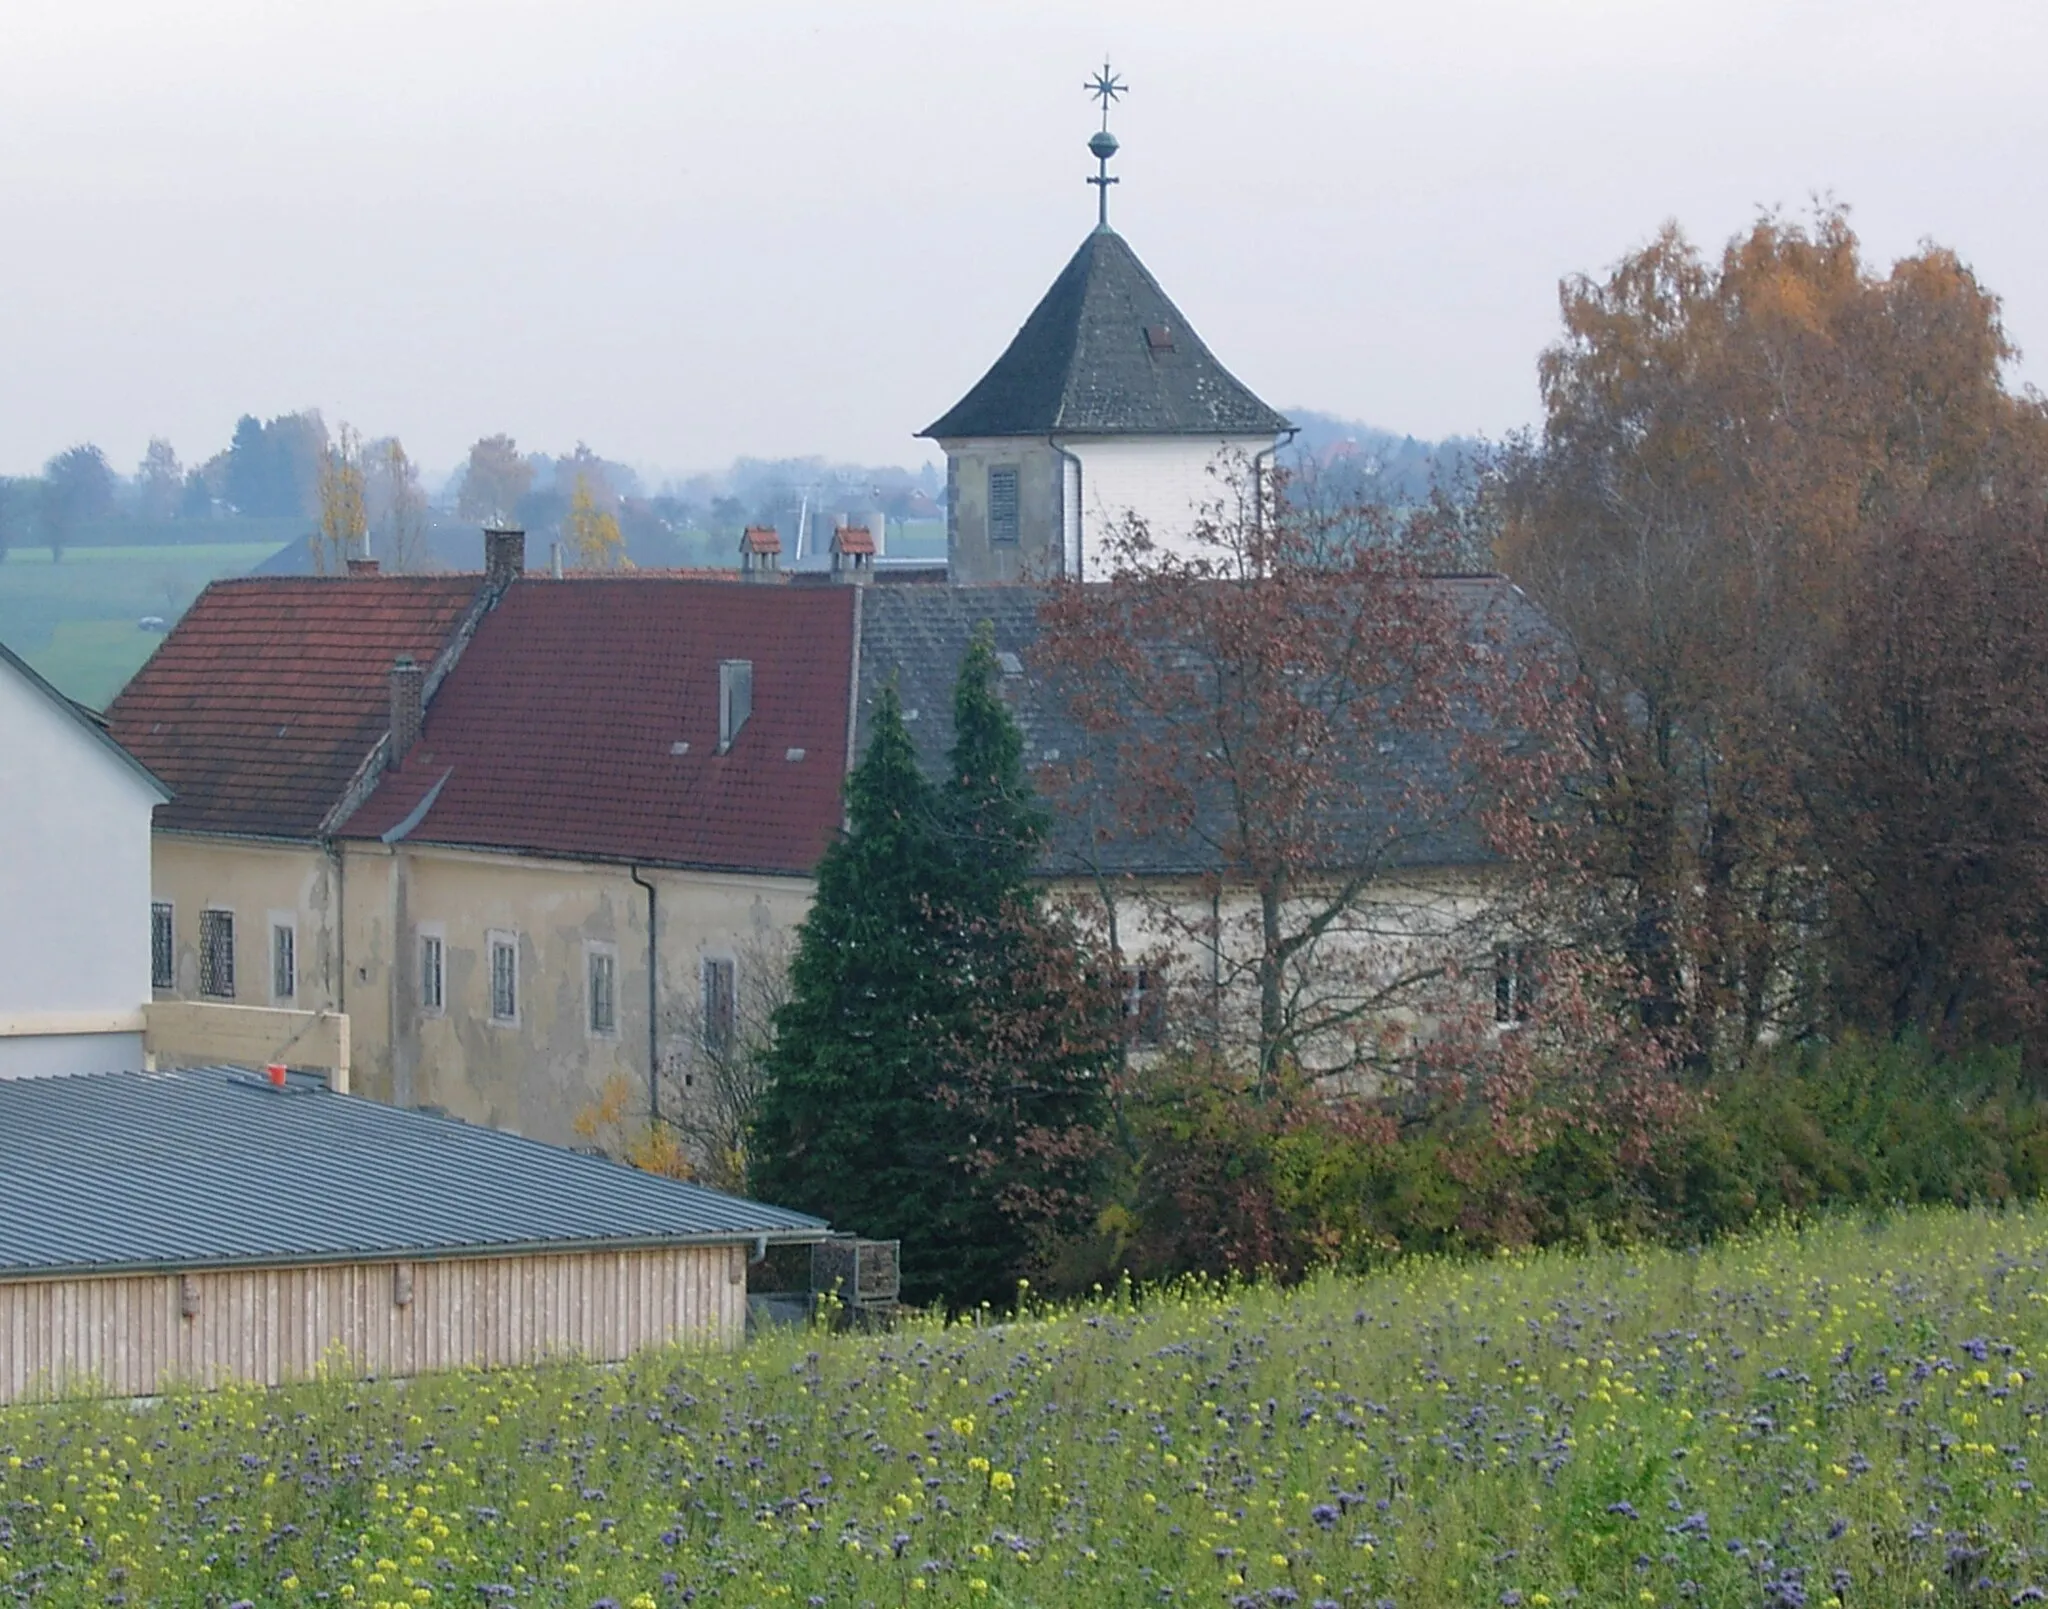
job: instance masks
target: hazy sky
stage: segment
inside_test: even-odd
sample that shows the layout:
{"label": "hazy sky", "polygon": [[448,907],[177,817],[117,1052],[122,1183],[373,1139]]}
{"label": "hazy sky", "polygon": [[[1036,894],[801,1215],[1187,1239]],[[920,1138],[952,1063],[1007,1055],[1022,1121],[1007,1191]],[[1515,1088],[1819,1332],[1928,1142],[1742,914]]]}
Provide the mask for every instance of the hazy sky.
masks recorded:
{"label": "hazy sky", "polygon": [[1083,79],[1108,51],[1128,80],[1113,218],[1224,362],[1276,406],[1313,406],[1421,435],[1504,430],[1534,417],[1534,357],[1554,331],[1558,277],[1607,265],[1671,217],[1714,246],[1762,207],[1836,194],[1880,260],[1930,238],[1957,247],[2007,303],[2008,328],[2048,377],[2048,6],[2034,0],[1339,0],[1282,7],[1188,1],[494,0],[0,0],[0,472],[30,471],[55,449],[90,438],[125,472],[158,433],[194,462],[225,444],[236,416],[312,405],[371,434],[396,432],[436,471],[486,431],[677,470],[798,452],[915,464],[932,450],[914,440],[990,363],[1094,220]]}

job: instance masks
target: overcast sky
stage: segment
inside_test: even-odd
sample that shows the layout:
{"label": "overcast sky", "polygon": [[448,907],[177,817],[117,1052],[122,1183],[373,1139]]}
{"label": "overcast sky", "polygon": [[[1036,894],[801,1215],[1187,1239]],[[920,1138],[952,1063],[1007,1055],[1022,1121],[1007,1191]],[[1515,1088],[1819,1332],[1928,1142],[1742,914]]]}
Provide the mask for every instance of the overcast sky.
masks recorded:
{"label": "overcast sky", "polygon": [[1093,222],[1085,78],[1107,51],[1128,80],[1112,217],[1221,359],[1272,404],[1320,408],[1424,436],[1506,430],[1535,417],[1534,358],[1555,329],[1558,277],[1608,264],[1670,218],[1714,246],[1763,207],[1836,194],[1880,261],[1930,238],[1955,247],[2006,300],[2008,329],[2048,377],[2048,6],[2027,0],[1326,0],[1283,8],[1191,0],[808,0],[346,0],[0,0],[0,472],[29,472],[54,450],[90,438],[125,472],[157,433],[195,462],[225,444],[237,415],[313,406],[370,434],[396,433],[435,471],[488,431],[674,471],[799,452],[916,464],[932,451],[912,437],[980,376]]}

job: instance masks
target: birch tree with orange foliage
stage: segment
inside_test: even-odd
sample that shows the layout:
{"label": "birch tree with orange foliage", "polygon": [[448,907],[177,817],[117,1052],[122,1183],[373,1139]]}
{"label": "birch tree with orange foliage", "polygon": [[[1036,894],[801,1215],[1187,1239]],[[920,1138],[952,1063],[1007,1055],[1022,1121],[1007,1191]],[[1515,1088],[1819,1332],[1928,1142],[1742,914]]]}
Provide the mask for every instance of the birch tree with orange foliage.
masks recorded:
{"label": "birch tree with orange foliage", "polygon": [[1996,300],[1952,251],[1930,245],[1881,272],[1866,264],[1844,208],[1826,204],[1804,222],[1767,214],[1711,261],[1671,225],[1600,278],[1574,277],[1561,285],[1562,338],[1542,356],[1543,429],[1507,454],[1502,565],[1572,637],[1595,708],[1584,802],[1599,831],[1595,873],[1618,894],[1613,938],[1650,982],[1645,1014],[1701,1068],[1744,1056],[1762,1040],[1817,1030],[1837,1015],[1824,936],[1847,917],[1827,834],[1818,833],[1808,747],[1845,634],[1868,628],[1847,612],[1878,535],[1943,499],[1991,497],[2044,458],[2041,405],[2006,388],[2003,370],[2013,355]]}

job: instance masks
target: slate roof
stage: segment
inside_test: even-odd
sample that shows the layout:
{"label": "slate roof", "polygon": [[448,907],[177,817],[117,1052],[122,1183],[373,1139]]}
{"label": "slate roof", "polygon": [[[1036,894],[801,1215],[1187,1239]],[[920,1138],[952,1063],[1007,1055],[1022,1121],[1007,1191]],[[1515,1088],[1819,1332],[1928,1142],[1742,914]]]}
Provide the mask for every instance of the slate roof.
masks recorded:
{"label": "slate roof", "polygon": [[[852,672],[854,587],[765,587],[632,576],[564,583],[530,578],[512,583],[429,704],[420,740],[340,829],[345,835],[617,861],[808,875],[840,823]],[[720,661],[752,661],[752,713],[729,750],[719,754]]]}
{"label": "slate roof", "polygon": [[209,586],[106,712],[113,737],[167,784],[175,796],[156,810],[158,827],[288,838],[311,838],[389,722],[389,667],[400,653],[430,666],[483,586],[481,576],[257,577],[218,581]]}
{"label": "slate roof", "polygon": [[1264,403],[1220,364],[1120,235],[1103,226],[1088,236],[991,369],[951,410],[920,434],[934,438],[1112,434],[1229,436],[1273,435],[1290,428],[1285,417]]}
{"label": "slate roof", "polygon": [[[1027,768],[1063,773],[1084,757],[1094,779],[1085,811],[1056,810],[1043,871],[1054,876],[1090,870],[1115,875],[1199,874],[1214,869],[1213,853],[1196,839],[1135,831],[1119,809],[1114,746],[1079,726],[1035,659],[1042,589],[1015,585],[869,590],[864,603],[858,741],[864,748],[875,703],[884,687],[895,683],[921,764],[932,779],[943,778],[953,739],[952,692],[972,635],[984,620],[992,626],[1005,698],[1023,733]],[[1492,858],[1477,827],[1478,792],[1453,775],[1455,738],[1444,731],[1390,730],[1370,755],[1361,755],[1359,786],[1345,806],[1344,840],[1360,845],[1360,865],[1482,865]],[[1459,613],[1478,642],[1499,639],[1512,646],[1551,634],[1549,623],[1519,589],[1500,576],[1474,576],[1428,580]],[[1418,779],[1425,790],[1452,801],[1450,808],[1426,821],[1406,819],[1405,801]]]}
{"label": "slate roof", "polygon": [[163,1074],[120,1073],[0,1081],[0,1277],[305,1263],[719,1242],[816,1240],[827,1231],[819,1220],[438,1115],[331,1093],[320,1080],[298,1080],[280,1092],[252,1074],[213,1068]]}
{"label": "slate roof", "polygon": [[0,642],[0,662],[10,667],[35,691],[41,694],[90,735],[93,740],[128,768],[163,799],[170,799],[171,792],[164,782],[113,737],[104,718],[63,694],[4,644]]}

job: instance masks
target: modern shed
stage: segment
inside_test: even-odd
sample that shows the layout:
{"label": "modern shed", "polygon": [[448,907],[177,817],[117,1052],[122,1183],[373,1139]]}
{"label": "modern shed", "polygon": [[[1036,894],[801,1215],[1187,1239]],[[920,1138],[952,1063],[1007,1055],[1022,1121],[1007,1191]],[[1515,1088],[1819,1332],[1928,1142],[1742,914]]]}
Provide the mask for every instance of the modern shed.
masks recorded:
{"label": "modern shed", "polygon": [[286,1382],[325,1368],[367,1376],[515,1365],[566,1355],[612,1361],[665,1342],[734,1346],[744,1337],[747,1268],[770,1244],[815,1242],[830,1233],[820,1220],[429,1113],[334,1093],[320,1080],[209,1068],[162,1074],[119,1073],[0,1082],[0,1403],[67,1394],[145,1395],[180,1385]]}

